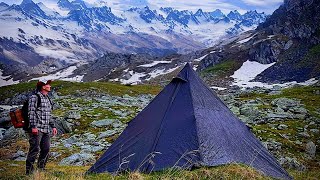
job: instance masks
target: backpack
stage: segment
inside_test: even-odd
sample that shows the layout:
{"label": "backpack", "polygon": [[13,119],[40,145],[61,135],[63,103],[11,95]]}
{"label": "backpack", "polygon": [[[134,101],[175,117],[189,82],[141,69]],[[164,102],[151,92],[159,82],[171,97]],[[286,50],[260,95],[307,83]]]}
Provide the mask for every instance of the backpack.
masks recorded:
{"label": "backpack", "polygon": [[[11,110],[9,114],[11,118],[11,121],[15,129],[16,128],[22,128],[25,130],[29,130],[30,128],[30,124],[28,116],[28,111],[29,101],[29,97],[23,104],[22,108],[15,109]],[[41,103],[41,99],[39,95],[40,94],[35,93],[35,94],[37,97],[37,107],[39,107]]]}

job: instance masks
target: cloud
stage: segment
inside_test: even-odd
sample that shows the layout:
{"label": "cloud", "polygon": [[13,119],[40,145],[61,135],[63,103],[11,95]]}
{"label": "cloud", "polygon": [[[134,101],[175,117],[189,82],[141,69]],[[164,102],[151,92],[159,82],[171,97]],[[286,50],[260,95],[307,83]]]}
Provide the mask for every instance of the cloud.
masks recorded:
{"label": "cloud", "polygon": [[[161,7],[172,7],[179,10],[190,10],[196,12],[199,8],[205,11],[210,12],[214,11],[215,9],[219,9],[225,13],[228,13],[233,10],[237,10],[241,13],[244,13],[249,10],[256,10],[259,12],[265,12],[270,14],[283,3],[283,0],[236,0],[238,1],[232,0],[199,0],[195,1],[187,0],[84,0],[88,5],[95,6],[99,4],[107,5],[116,11],[121,11],[126,10],[132,7],[143,7],[148,5],[153,9],[157,9]],[[58,2],[58,0],[32,0],[35,2],[42,2],[46,5],[50,3],[50,4]],[[22,0],[6,0],[3,2],[10,4],[20,4]],[[68,1],[74,1],[70,0]]]}
{"label": "cloud", "polygon": [[236,9],[244,12],[245,10],[240,7],[239,7],[227,2],[225,2],[222,0],[214,0],[216,1],[210,0],[201,0],[190,2],[192,1],[178,0],[148,0],[149,2],[149,4],[160,7],[173,7],[179,10],[186,10],[186,9],[194,11],[201,9],[207,11],[213,11],[217,9],[219,9],[226,13]]}
{"label": "cloud", "polygon": [[252,6],[258,6],[263,7],[270,6],[279,5],[283,3],[283,0],[241,0],[246,4]]}

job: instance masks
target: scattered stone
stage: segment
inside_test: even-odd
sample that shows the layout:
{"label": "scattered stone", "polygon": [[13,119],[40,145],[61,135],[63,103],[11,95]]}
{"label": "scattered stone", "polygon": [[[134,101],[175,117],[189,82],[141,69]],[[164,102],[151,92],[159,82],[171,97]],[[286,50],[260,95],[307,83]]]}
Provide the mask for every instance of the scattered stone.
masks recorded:
{"label": "scattered stone", "polygon": [[286,139],[290,139],[290,136],[286,134],[280,134],[280,136]]}
{"label": "scattered stone", "polygon": [[0,140],[4,139],[3,138],[4,132],[5,134],[6,129],[2,128],[0,128]]}
{"label": "scattered stone", "polygon": [[84,145],[86,146],[82,146],[81,149],[80,153],[93,153],[104,150],[104,147],[102,146],[98,146]]}
{"label": "scattered stone", "polygon": [[84,146],[84,143],[82,142],[76,142],[75,145],[79,147]]}
{"label": "scattered stone", "polygon": [[294,107],[301,106],[300,103],[301,102],[293,99],[285,98],[278,98],[274,100],[271,103],[272,105],[280,108],[285,110],[285,111],[289,110],[290,107]]}
{"label": "scattered stone", "polygon": [[109,137],[117,133],[115,130],[108,130],[104,132],[101,132],[98,137],[98,139]]}
{"label": "scattered stone", "polygon": [[300,145],[302,145],[302,142],[298,140],[297,141],[296,139],[295,144]]}
{"label": "scattered stone", "polygon": [[73,119],[77,120],[81,119],[81,115],[79,111],[70,111],[66,113],[66,118],[69,119]]}
{"label": "scattered stone", "polygon": [[241,107],[240,110],[240,115],[243,115],[249,117],[258,117],[260,115],[260,111],[259,110],[256,106],[250,106],[252,105],[247,106],[245,105]]}
{"label": "scattered stone", "polygon": [[281,124],[276,128],[279,130],[283,130],[288,128],[288,126],[283,124]]}
{"label": "scattered stone", "polygon": [[12,159],[15,161],[25,161],[26,159],[26,153],[20,150],[18,151],[12,155]]}
{"label": "scattered stone", "polygon": [[276,119],[274,120],[285,119],[293,119],[293,117],[291,113],[268,113],[267,116],[268,119],[272,120]]}
{"label": "scattered stone", "polygon": [[316,145],[311,141],[307,143],[306,148],[306,152],[309,157],[313,159],[314,157],[315,159],[316,149]]}
{"label": "scattered stone", "polygon": [[65,119],[61,118],[55,118],[56,125],[58,132],[58,134],[63,134],[72,132],[72,127],[73,129],[74,124],[71,123],[66,121]]}
{"label": "scattered stone", "polygon": [[310,138],[310,135],[306,132],[301,132],[297,134],[299,135],[298,136],[305,138]]}
{"label": "scattered stone", "polygon": [[61,153],[57,152],[50,152],[50,157],[54,159],[56,159],[61,156]]}
{"label": "scattered stone", "polygon": [[278,142],[273,139],[268,139],[267,141],[263,143],[266,148],[271,151],[277,151],[281,150],[282,143]]}
{"label": "scattered stone", "polygon": [[63,145],[65,146],[63,147],[70,148],[72,147],[72,144],[70,144],[67,143]]}
{"label": "scattered stone", "polygon": [[3,136],[3,140],[8,140],[21,138],[25,138],[27,137],[24,130],[21,128],[14,128],[13,126],[11,127],[7,130],[5,132]]}
{"label": "scattered stone", "polygon": [[6,123],[11,121],[9,114],[9,112],[5,112],[0,114],[1,115],[0,118],[0,124]]}
{"label": "scattered stone", "polygon": [[305,171],[306,169],[306,167],[296,159],[294,158],[286,157],[282,157],[278,159],[278,160],[280,164],[281,165],[285,168],[288,168],[301,171]]}
{"label": "scattered stone", "polygon": [[123,123],[121,121],[117,120],[116,119],[112,125],[114,128],[122,127],[123,125]]}
{"label": "scattered stone", "polygon": [[76,134],[65,140],[65,142],[69,144],[74,144],[78,142],[79,140],[79,138],[80,136]]}
{"label": "scattered stone", "polygon": [[93,121],[91,124],[91,126],[97,127],[101,127],[99,128],[104,127],[105,127],[112,124],[114,121],[113,119],[103,119],[105,120]]}
{"label": "scattered stone", "polygon": [[310,129],[310,132],[314,134],[319,134],[319,129]]}
{"label": "scattered stone", "polygon": [[94,155],[93,155],[89,153],[76,153],[66,158],[62,159],[59,165],[69,165],[82,166],[90,164],[95,162],[95,160]]}

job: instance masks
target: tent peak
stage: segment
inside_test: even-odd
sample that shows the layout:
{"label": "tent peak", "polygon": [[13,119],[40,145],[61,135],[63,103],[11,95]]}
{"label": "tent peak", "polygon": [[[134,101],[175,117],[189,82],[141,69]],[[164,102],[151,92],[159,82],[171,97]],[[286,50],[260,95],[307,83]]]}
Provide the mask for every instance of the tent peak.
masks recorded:
{"label": "tent peak", "polygon": [[188,61],[184,67],[175,78],[181,79],[187,82],[189,81],[189,78],[190,74],[191,74],[195,71],[191,68],[193,67],[191,65]]}

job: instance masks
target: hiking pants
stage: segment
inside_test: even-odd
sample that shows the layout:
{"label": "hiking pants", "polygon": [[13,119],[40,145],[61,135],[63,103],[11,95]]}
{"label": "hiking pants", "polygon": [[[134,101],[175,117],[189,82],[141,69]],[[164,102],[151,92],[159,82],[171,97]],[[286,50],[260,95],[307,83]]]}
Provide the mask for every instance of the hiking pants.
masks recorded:
{"label": "hiking pants", "polygon": [[28,174],[32,173],[34,169],[33,165],[38,155],[40,149],[40,154],[38,159],[37,166],[38,168],[43,170],[45,167],[46,163],[48,159],[50,147],[50,134],[48,133],[43,133],[39,131],[38,130],[38,135],[33,135],[30,131],[29,136],[29,143],[30,145],[29,150],[26,161],[26,174]]}

